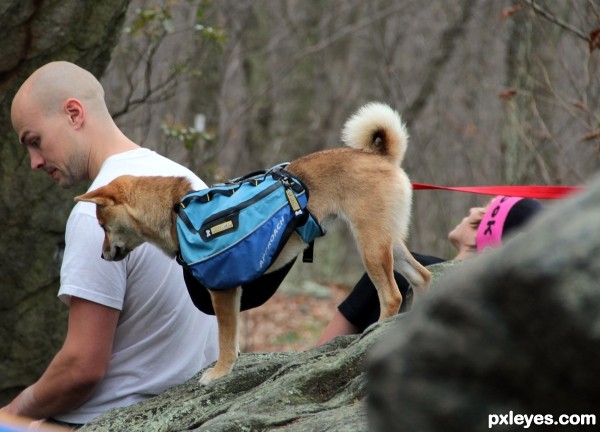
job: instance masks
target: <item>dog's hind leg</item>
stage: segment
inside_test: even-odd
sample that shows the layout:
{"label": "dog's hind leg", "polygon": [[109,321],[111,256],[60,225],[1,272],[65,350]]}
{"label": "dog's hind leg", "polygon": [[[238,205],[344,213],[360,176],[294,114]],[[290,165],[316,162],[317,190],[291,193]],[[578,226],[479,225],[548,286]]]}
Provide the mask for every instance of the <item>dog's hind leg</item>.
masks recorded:
{"label": "dog's hind leg", "polygon": [[397,242],[394,248],[394,262],[395,268],[409,283],[413,289],[416,295],[424,294],[428,289],[431,279],[431,273],[414,258],[403,242]]}
{"label": "dog's hind leg", "polygon": [[226,290],[209,290],[218,325],[219,351],[219,357],[214,367],[206,370],[202,375],[199,381],[200,385],[207,385],[214,380],[228,374],[232,369],[235,362],[238,356],[239,348],[239,321],[241,294],[242,288],[238,288]]}
{"label": "dog's hind leg", "polygon": [[377,290],[380,304],[380,320],[384,319],[397,314],[402,303],[402,296],[395,281],[393,272],[394,268],[392,248],[391,243],[387,247],[383,247],[381,242],[369,240],[368,242],[357,238],[364,265],[370,278]]}

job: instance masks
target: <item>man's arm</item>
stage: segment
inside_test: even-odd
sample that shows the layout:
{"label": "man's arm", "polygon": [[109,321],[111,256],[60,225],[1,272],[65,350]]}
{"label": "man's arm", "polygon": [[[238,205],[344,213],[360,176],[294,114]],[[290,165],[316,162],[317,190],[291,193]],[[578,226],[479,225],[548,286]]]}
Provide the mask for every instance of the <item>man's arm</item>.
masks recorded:
{"label": "man's arm", "polygon": [[108,367],[113,345],[113,341],[120,311],[81,298],[71,297],[67,336],[64,344],[39,380],[26,389],[2,410],[17,415],[37,419],[47,418],[73,409],[81,405],[90,397],[96,386],[102,379]]}
{"label": "man's arm", "polygon": [[320,346],[328,342],[335,337],[339,336],[355,334],[359,333],[359,329],[355,326],[338,310],[336,310],[335,314],[324,331],[317,343],[317,346]]}

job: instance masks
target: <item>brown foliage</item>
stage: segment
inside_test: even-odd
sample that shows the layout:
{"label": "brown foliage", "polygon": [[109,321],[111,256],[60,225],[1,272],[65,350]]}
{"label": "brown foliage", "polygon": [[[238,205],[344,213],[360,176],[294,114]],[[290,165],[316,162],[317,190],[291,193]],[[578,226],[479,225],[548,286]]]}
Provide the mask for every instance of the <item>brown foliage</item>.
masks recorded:
{"label": "brown foliage", "polygon": [[599,47],[600,47],[600,28],[599,28],[589,33],[589,51],[591,52],[595,49]]}
{"label": "brown foliage", "polygon": [[504,20],[508,18],[517,12],[518,12],[522,9],[522,5],[516,4],[514,5],[506,8],[501,11],[500,18]]}
{"label": "brown foliage", "polygon": [[301,351],[315,347],[317,341],[325,327],[332,317],[337,307],[349,292],[349,288],[341,285],[330,285],[330,296],[326,298],[316,298],[312,296],[303,294],[299,295],[286,293],[282,291],[275,294],[267,303],[260,307],[246,311],[242,315],[241,345],[243,352],[268,352]]}

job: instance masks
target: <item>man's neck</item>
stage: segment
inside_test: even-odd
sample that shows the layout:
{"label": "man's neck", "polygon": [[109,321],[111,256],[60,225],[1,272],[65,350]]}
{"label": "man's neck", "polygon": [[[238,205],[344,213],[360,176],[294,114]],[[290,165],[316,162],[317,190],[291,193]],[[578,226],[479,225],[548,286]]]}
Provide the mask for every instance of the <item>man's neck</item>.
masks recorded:
{"label": "man's neck", "polygon": [[112,156],[141,148],[141,147],[130,140],[123,135],[118,141],[113,141],[112,144],[105,147],[96,146],[96,152],[93,147],[89,158],[88,171],[90,180],[94,180],[100,171],[101,167],[108,158]]}

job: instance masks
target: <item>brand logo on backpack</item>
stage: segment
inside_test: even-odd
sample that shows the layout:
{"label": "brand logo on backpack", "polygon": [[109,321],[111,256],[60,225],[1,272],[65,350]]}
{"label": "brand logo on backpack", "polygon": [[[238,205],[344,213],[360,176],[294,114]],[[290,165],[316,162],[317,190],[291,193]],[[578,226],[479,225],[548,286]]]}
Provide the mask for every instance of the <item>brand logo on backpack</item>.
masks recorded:
{"label": "brand logo on backpack", "polygon": [[282,216],[275,227],[270,237],[266,247],[259,262],[259,268],[263,268],[264,265],[269,252],[278,236],[279,233],[283,226],[285,222],[285,218]]}
{"label": "brand logo on backpack", "polygon": [[232,220],[228,220],[224,222],[223,222],[211,227],[208,229],[206,229],[205,234],[208,239],[214,235],[223,233],[234,228],[234,224]]}

